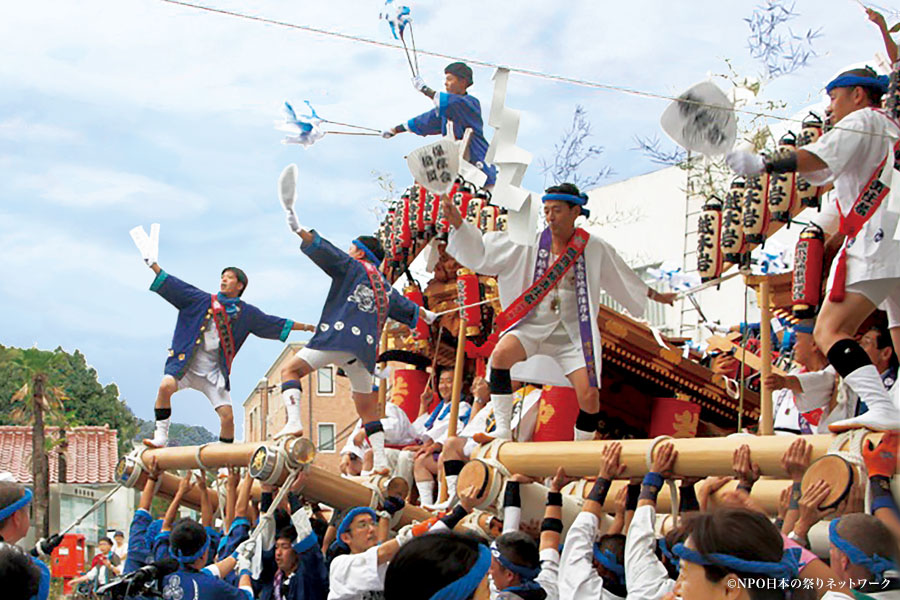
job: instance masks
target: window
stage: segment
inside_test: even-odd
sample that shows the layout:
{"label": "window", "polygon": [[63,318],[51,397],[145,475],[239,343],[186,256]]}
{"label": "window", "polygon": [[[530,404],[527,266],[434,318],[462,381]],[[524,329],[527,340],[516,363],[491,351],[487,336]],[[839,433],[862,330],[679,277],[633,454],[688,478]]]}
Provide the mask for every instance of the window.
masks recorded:
{"label": "window", "polygon": [[318,435],[318,452],[335,452],[335,423],[320,423],[317,425]]}
{"label": "window", "polygon": [[318,369],[316,378],[317,384],[317,393],[321,395],[332,395],[335,393],[334,386],[334,369],[331,365]]}

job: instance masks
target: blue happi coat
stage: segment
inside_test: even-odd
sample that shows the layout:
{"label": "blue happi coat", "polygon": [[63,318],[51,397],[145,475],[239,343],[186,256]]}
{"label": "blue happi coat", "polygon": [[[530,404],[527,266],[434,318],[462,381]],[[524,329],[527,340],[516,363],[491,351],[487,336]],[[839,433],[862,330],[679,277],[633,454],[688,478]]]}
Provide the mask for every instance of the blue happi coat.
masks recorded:
{"label": "blue happi coat", "polygon": [[[206,327],[216,327],[212,319],[212,295],[197,288],[161,270],[151,285],[150,290],[157,293],[179,310],[169,355],[165,365],[164,373],[172,376],[176,379],[183,377],[194,353],[200,346]],[[268,315],[254,306],[239,300],[237,304],[238,312],[234,318],[229,316],[236,354],[250,333],[262,338],[285,341],[295,323],[289,319]],[[229,370],[226,364],[224,351],[219,347],[219,366],[225,377],[226,389],[230,389]]]}
{"label": "blue happi coat", "polygon": [[480,103],[478,99],[468,94],[453,94],[445,92],[435,92],[435,108],[409,120],[405,126],[407,130],[421,136],[446,134],[448,120],[453,122],[455,139],[462,139],[466,129],[471,128],[473,132],[468,147],[468,160],[480,168],[488,176],[485,185],[494,185],[496,178],[496,169],[492,166],[484,163],[488,143],[484,136]]}
{"label": "blue happi coat", "polygon": [[[370,373],[374,372],[379,336],[375,294],[363,264],[336,247],[313,230],[314,241],[301,244],[301,250],[333,279],[315,334],[306,346],[312,349],[349,352],[354,355]],[[419,307],[394,289],[385,280],[384,289],[389,291],[387,316],[414,329],[418,318]]]}

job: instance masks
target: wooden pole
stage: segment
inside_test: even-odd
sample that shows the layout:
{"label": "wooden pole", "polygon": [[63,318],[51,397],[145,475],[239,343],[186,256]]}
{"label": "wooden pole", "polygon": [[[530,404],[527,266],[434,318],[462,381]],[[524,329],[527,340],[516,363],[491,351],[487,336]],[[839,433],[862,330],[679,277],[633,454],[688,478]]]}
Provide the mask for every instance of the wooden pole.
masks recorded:
{"label": "wooden pole", "polygon": [[190,446],[170,447],[155,449],[145,449],[140,456],[144,464],[148,464],[151,457],[155,456],[159,470],[164,471],[192,469],[217,469],[221,467],[245,467],[249,464],[251,456],[261,444],[260,442],[233,444],[213,443],[203,446]]}
{"label": "wooden pole", "polygon": [[773,435],[773,416],[772,391],[770,387],[766,385],[765,381],[772,371],[771,314],[770,281],[768,277],[763,277],[760,282],[759,293],[759,298],[761,315],[760,320],[760,352],[761,364],[760,373],[761,383],[760,406],[760,415],[758,430],[761,435]]}
{"label": "wooden pole", "polygon": [[[752,462],[759,463],[762,475],[783,478],[789,477],[781,464],[781,458],[796,436],[743,436],[670,439],[679,453],[673,471],[676,477],[699,477],[732,475],[732,452],[742,444],[750,445]],[[473,459],[491,455],[510,472],[539,478],[553,476],[560,465],[564,465],[567,475],[578,477],[594,477],[598,471],[602,449],[609,441],[563,442],[505,442],[497,446],[497,442],[477,449]],[[648,472],[646,455],[653,440],[621,440],[622,448],[621,460],[627,467],[623,477],[642,476]],[[832,434],[802,436],[813,447],[812,459],[825,455],[834,439]],[[865,438],[877,444],[883,434],[870,431]]]}
{"label": "wooden pole", "polygon": [[465,311],[461,311],[457,348],[456,352],[452,390],[451,405],[447,437],[455,437],[457,434],[457,427],[459,412],[460,398],[462,390],[462,383],[465,353],[467,322]]}

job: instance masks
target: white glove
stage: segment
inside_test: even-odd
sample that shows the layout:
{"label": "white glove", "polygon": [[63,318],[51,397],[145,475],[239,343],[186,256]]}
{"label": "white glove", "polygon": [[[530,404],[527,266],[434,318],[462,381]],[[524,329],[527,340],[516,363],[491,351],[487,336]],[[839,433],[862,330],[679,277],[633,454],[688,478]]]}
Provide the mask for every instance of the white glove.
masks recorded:
{"label": "white glove", "polygon": [[150,266],[158,262],[158,253],[159,231],[160,227],[158,223],[151,224],[150,234],[149,237],[141,225],[134,228],[129,232],[145,263]]}
{"label": "white glove", "polygon": [[385,130],[381,132],[381,136],[385,139],[389,139],[396,135],[392,128],[388,130]]}
{"label": "white glove", "polygon": [[744,176],[753,176],[761,174],[765,169],[765,163],[762,155],[747,151],[736,151],[726,154],[726,163],[736,174]]}
{"label": "white glove", "polygon": [[303,229],[298,220],[296,213],[292,209],[287,211],[286,215],[286,219],[287,223],[292,231],[299,234]]}
{"label": "white glove", "polygon": [[416,76],[411,79],[412,84],[417,91],[422,92],[427,87],[422,77],[420,76]]}
{"label": "white glove", "polygon": [[289,164],[282,172],[279,178],[278,187],[278,192],[281,203],[285,210],[289,212],[293,211],[297,195],[297,189],[298,169],[295,164]]}
{"label": "white glove", "polygon": [[402,546],[409,541],[415,537],[413,530],[413,525],[409,524],[399,529],[395,538],[399,545]]}
{"label": "white glove", "polygon": [[436,319],[439,318],[437,314],[427,309],[420,307],[420,315],[423,320],[428,324],[433,324]]}
{"label": "white glove", "polygon": [[243,570],[252,571],[252,558],[255,552],[256,546],[256,541],[249,539],[243,542],[237,547],[236,552],[237,555],[236,570],[239,575]]}

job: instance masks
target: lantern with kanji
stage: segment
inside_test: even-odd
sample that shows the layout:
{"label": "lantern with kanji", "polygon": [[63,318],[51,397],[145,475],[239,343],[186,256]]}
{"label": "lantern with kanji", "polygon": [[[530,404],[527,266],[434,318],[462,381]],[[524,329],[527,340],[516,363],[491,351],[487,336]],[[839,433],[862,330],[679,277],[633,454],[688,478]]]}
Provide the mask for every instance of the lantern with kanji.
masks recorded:
{"label": "lantern with kanji", "polygon": [[749,177],[745,180],[745,191],[742,211],[744,238],[746,244],[760,244],[765,241],[770,220],[770,216],[768,200],[769,180],[769,175],[765,173],[757,176]]}
{"label": "lantern with kanji", "polygon": [[[802,129],[800,134],[797,139],[797,147],[801,148],[816,141],[821,137],[823,130],[823,121],[814,113],[810,113],[802,123]],[[797,200],[802,207],[819,207],[821,193],[819,187],[812,184],[797,173],[796,182],[796,186]]]}
{"label": "lantern with kanji", "polygon": [[[427,352],[430,336],[430,327],[425,321],[420,313],[419,318],[413,332],[414,346],[414,350],[420,352]],[[425,308],[424,298],[422,292],[418,286],[410,285],[404,288],[404,296],[411,301],[420,307]]]}
{"label": "lantern with kanji", "polygon": [[[457,285],[458,301],[461,307],[474,304],[480,301],[480,288],[477,275],[473,271],[463,268],[457,271]],[[469,306],[462,311],[467,321],[466,336],[475,336],[479,334],[481,329],[481,306]]]}
{"label": "lantern with kanji", "polygon": [[479,224],[480,214],[483,202],[481,198],[475,197],[470,200],[467,208],[467,212],[463,215],[466,221],[477,227]]}
{"label": "lantern with kanji", "polygon": [[720,241],[722,229],[722,202],[715,196],[711,196],[705,204],[699,218],[698,225],[698,251],[697,266],[702,281],[708,281],[717,278],[721,274],[723,262]]}
{"label": "lantern with kanji", "polygon": [[722,217],[721,250],[724,261],[741,265],[747,253],[744,241],[742,218],[742,206],[745,183],[743,178],[735,178],[732,182],[728,193],[723,204]]}
{"label": "lantern with kanji", "polygon": [[[796,191],[795,182],[797,174],[793,172],[787,173],[775,173],[770,176],[768,199],[769,209],[772,221],[790,223],[792,211],[796,204]],[[796,137],[793,132],[789,132],[780,139],[775,155],[781,155],[796,152],[797,146]]]}
{"label": "lantern with kanji", "polygon": [[795,248],[794,261],[794,268],[792,276],[792,312],[794,316],[800,319],[814,318],[821,300],[824,265],[824,231],[815,224],[811,224],[803,230]]}
{"label": "lantern with kanji", "polygon": [[499,208],[492,205],[487,205],[482,207],[479,220],[479,229],[485,232],[497,231],[497,222],[499,215]]}

